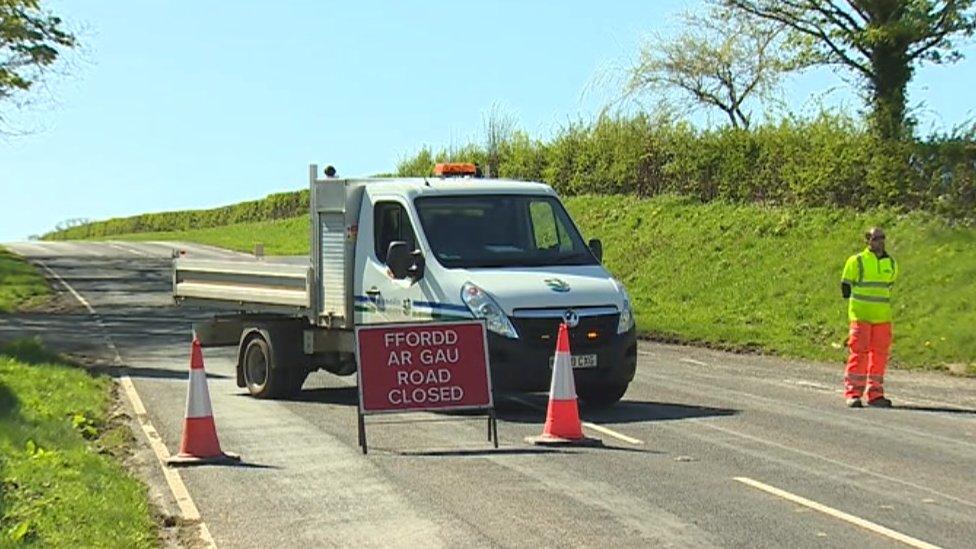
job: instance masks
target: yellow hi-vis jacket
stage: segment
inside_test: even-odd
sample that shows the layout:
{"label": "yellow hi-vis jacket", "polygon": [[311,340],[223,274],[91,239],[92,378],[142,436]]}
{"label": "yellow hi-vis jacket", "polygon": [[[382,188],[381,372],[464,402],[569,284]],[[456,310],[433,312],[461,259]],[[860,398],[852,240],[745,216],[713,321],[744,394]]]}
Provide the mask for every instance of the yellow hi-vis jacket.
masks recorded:
{"label": "yellow hi-vis jacket", "polygon": [[851,257],[846,262],[842,276],[842,282],[851,285],[851,294],[849,300],[848,314],[851,321],[860,321],[872,323],[883,323],[892,321],[891,303],[891,288],[898,274],[898,269],[895,260],[886,254],[879,259],[869,248]]}

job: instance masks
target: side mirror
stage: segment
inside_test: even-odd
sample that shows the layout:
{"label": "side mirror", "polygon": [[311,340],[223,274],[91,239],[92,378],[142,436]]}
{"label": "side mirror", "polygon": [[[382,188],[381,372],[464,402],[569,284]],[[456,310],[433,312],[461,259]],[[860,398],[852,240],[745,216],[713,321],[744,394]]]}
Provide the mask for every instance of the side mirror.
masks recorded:
{"label": "side mirror", "polygon": [[409,274],[409,269],[413,262],[410,253],[407,248],[407,243],[403,241],[391,241],[388,247],[386,261],[388,267],[396,279],[401,279],[406,278]]}
{"label": "side mirror", "polygon": [[425,259],[421,251],[418,249],[411,252],[412,264],[408,271],[414,281],[419,280],[424,277],[425,269]]}
{"label": "side mirror", "polygon": [[425,269],[425,259],[420,250],[408,251],[407,243],[403,241],[392,241],[389,245],[387,253],[387,265],[396,279],[410,278],[413,280],[418,280],[423,277]]}
{"label": "side mirror", "polygon": [[600,263],[602,263],[603,255],[603,248],[601,240],[597,239],[591,239],[588,244],[588,246],[593,254]]}

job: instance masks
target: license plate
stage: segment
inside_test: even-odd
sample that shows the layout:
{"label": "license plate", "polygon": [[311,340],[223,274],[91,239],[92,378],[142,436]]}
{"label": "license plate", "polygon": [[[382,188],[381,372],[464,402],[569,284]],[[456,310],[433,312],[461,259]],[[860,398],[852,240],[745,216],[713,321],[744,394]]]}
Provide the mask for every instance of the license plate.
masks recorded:
{"label": "license plate", "polygon": [[[576,369],[593,368],[597,367],[598,355],[594,354],[589,354],[587,355],[571,355],[570,360],[572,368]],[[550,368],[553,366],[555,357],[550,357],[549,362]]]}

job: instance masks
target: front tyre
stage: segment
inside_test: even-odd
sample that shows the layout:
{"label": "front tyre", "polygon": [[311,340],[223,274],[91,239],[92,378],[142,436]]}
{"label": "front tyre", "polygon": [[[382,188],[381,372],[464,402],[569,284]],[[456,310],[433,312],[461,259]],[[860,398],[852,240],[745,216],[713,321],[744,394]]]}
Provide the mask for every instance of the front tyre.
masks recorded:
{"label": "front tyre", "polygon": [[618,384],[596,383],[590,383],[586,384],[580,384],[577,388],[577,392],[580,399],[588,406],[594,408],[605,408],[616,404],[624,395],[628,388],[629,383]]}

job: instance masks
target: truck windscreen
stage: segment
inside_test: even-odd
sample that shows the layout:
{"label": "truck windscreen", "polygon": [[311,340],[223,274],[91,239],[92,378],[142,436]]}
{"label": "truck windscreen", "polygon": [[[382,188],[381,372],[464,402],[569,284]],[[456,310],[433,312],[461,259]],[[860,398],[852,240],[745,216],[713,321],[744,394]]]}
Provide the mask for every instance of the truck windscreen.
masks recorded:
{"label": "truck windscreen", "polygon": [[446,268],[479,268],[525,266],[594,265],[597,261],[584,242],[562,206],[554,197],[545,195],[479,195],[473,196],[424,197],[414,200],[423,230],[438,262]]}

